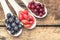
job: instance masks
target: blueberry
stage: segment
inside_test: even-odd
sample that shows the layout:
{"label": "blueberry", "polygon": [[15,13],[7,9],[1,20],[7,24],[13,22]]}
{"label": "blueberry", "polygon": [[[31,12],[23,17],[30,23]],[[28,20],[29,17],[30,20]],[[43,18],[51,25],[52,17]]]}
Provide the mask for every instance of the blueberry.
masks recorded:
{"label": "blueberry", "polygon": [[14,28],[15,31],[18,31],[18,27],[16,25]]}
{"label": "blueberry", "polygon": [[7,20],[11,23],[14,22],[14,19],[12,17]]}
{"label": "blueberry", "polygon": [[10,30],[11,34],[13,34],[14,36],[15,32],[13,29],[11,32]]}
{"label": "blueberry", "polygon": [[9,12],[7,15],[7,18],[10,18],[11,16],[11,14]]}
{"label": "blueberry", "polygon": [[23,26],[20,24],[19,27],[20,28]]}
{"label": "blueberry", "polygon": [[16,24],[19,24],[20,22],[17,18],[15,21]]}
{"label": "blueberry", "polygon": [[15,20],[16,18],[17,17],[13,15],[13,19]]}
{"label": "blueberry", "polygon": [[16,25],[16,23],[12,23],[11,26],[14,28]]}
{"label": "blueberry", "polygon": [[9,24],[8,18],[7,20],[6,18],[5,23]]}
{"label": "blueberry", "polygon": [[6,27],[9,31],[11,28],[12,27],[8,24],[6,24]]}

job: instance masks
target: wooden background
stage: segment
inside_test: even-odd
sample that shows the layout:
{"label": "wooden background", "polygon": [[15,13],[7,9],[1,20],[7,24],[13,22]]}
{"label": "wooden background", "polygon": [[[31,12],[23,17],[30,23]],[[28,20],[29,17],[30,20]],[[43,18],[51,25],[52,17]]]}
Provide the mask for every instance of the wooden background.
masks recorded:
{"label": "wooden background", "polygon": [[[18,37],[14,37],[10,35],[7,31],[5,25],[5,21],[4,23],[5,19],[4,14],[1,4],[0,7],[0,40],[60,40],[60,26],[58,26],[56,25],[60,25],[60,0],[36,0],[44,4],[46,4],[47,10],[48,10],[48,14],[45,18],[41,19],[37,19],[36,17],[37,21],[37,25],[36,28],[32,30],[28,30],[24,28],[23,27],[23,31],[22,34]],[[15,12],[11,6],[8,2],[7,0],[6,0],[9,7],[14,14],[15,14]],[[16,0],[18,4],[23,6],[23,4],[19,1],[21,0]],[[56,26],[54,26],[55,24]]]}

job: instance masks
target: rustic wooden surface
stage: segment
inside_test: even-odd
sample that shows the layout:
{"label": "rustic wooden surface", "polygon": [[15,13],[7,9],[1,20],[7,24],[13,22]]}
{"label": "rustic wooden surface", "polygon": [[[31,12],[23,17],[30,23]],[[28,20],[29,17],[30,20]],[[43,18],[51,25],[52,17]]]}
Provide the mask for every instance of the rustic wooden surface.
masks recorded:
{"label": "rustic wooden surface", "polygon": [[[38,25],[35,29],[31,30],[28,30],[23,28],[23,32],[22,33],[19,37],[14,37],[10,35],[7,31],[5,26],[2,26],[6,24],[4,22],[5,20],[4,13],[2,9],[2,6],[0,4],[0,26],[1,24],[0,29],[0,40],[60,40],[60,26],[39,26],[42,25],[60,25],[60,13],[59,15],[60,11],[60,0],[36,0],[43,3],[44,4],[46,4],[48,10],[48,14],[45,18],[41,19],[37,19],[37,25]],[[8,5],[13,13],[15,13],[15,11],[13,11],[13,9],[9,3],[7,1]],[[20,5],[20,0],[16,0],[19,5]]]}
{"label": "rustic wooden surface", "polygon": [[32,30],[28,30],[23,28],[23,30],[22,34],[18,37],[14,37],[9,34],[8,33],[5,27],[3,28],[4,27],[0,27],[0,40],[4,40],[2,39],[7,40],[60,40],[60,28],[58,27],[36,27],[36,28]]}

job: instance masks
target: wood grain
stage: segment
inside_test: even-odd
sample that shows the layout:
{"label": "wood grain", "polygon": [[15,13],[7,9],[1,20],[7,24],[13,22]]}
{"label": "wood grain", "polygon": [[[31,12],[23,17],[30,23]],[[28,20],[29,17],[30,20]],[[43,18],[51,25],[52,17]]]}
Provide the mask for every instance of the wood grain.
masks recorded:
{"label": "wood grain", "polygon": [[0,27],[0,39],[9,40],[60,40],[60,28],[58,27],[36,27],[36,28],[32,30],[28,30],[23,28],[23,30],[22,34],[18,37],[14,37],[10,35],[7,31],[5,27]]}
{"label": "wood grain", "polygon": [[[36,0],[44,4],[46,4],[47,10],[48,10],[48,14],[45,18],[41,19],[37,19],[36,17],[37,21],[37,25],[60,25],[60,0]],[[4,25],[5,23],[4,24],[5,19],[3,10],[2,9],[1,4],[0,7],[0,21],[1,19],[0,25]],[[15,14],[15,11],[14,10],[8,2],[7,0],[6,0],[9,7],[14,14]],[[16,0],[19,5],[21,5],[21,4],[20,0]],[[2,20],[3,20],[3,21],[2,22]]]}

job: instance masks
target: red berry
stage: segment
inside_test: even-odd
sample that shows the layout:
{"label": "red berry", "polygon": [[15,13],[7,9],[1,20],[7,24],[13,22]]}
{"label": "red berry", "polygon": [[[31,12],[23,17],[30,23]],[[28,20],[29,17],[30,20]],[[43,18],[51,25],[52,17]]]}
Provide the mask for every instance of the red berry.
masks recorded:
{"label": "red berry", "polygon": [[39,16],[43,16],[42,12],[41,14],[40,12]]}
{"label": "red berry", "polygon": [[24,14],[23,15],[24,19],[28,20],[28,15]]}
{"label": "red berry", "polygon": [[31,5],[29,4],[28,3],[28,8],[32,9],[31,8]]}
{"label": "red berry", "polygon": [[36,6],[32,5],[31,8],[34,9],[35,7]]}
{"label": "red berry", "polygon": [[21,13],[20,15],[19,13],[18,17],[21,21],[22,20],[24,19]]}
{"label": "red berry", "polygon": [[23,26],[26,28],[30,28],[32,26],[29,24]]}
{"label": "red berry", "polygon": [[38,9],[40,9],[40,7],[38,6],[35,7]]}
{"label": "red berry", "polygon": [[37,11],[37,9],[34,9],[34,13],[38,12]]}
{"label": "red berry", "polygon": [[28,15],[28,10],[24,10],[24,14]]}
{"label": "red berry", "polygon": [[24,24],[28,24],[30,22],[27,20],[22,20],[23,25]]}
{"label": "red berry", "polygon": [[35,22],[33,21],[28,22],[31,24],[32,24]]}
{"label": "red berry", "polygon": [[34,21],[34,19],[30,14],[29,16],[29,20]]}

